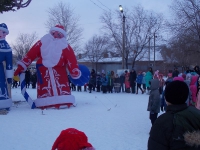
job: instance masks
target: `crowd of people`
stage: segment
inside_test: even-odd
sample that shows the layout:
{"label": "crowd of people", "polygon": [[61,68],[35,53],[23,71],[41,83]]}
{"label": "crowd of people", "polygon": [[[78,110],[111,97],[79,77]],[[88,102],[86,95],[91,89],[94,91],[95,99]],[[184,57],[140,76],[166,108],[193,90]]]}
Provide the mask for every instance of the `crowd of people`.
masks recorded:
{"label": "crowd of people", "polygon": [[[36,71],[33,69],[26,68],[28,69],[25,71],[25,78],[26,88],[29,88],[31,84],[31,86],[34,90],[35,88],[36,90],[37,76]],[[14,78],[13,77],[12,84],[12,88],[16,88],[20,86],[20,81],[18,81]]]}

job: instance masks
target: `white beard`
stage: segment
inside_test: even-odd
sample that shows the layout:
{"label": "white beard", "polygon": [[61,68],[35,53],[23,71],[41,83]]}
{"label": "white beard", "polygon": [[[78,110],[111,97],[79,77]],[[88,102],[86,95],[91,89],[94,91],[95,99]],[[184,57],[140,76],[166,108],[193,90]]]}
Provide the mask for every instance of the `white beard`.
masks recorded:
{"label": "white beard", "polygon": [[59,61],[61,57],[62,51],[64,49],[68,47],[68,44],[66,39],[64,38],[58,39],[54,38],[51,34],[48,34],[44,35],[41,39],[41,41],[42,45],[40,49],[41,49],[41,53],[43,65],[46,67],[53,67],[58,64]]}

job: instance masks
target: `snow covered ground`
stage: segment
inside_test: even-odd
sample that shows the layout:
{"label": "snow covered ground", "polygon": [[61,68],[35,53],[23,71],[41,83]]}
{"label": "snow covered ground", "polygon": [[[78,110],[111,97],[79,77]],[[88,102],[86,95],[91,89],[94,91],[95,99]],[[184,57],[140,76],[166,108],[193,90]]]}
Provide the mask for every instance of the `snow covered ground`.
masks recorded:
{"label": "snow covered ground", "polygon": [[[30,109],[30,106],[25,101],[20,91],[20,87],[16,89],[12,89],[12,97],[13,101],[22,101],[19,105],[13,104],[10,112],[6,115],[0,115],[0,150],[50,150],[56,138],[57,138],[61,131],[67,128],[75,128],[84,132],[88,137],[90,143],[98,150],[143,150],[147,149],[147,143],[151,124],[149,118],[149,112],[147,111],[148,95],[139,93],[139,95],[127,93],[110,93],[104,94],[92,91],[93,93],[72,91],[72,93],[75,97],[77,106],[63,109],[48,109],[43,111],[39,109]],[[32,99],[36,99],[36,89],[26,89]]]}

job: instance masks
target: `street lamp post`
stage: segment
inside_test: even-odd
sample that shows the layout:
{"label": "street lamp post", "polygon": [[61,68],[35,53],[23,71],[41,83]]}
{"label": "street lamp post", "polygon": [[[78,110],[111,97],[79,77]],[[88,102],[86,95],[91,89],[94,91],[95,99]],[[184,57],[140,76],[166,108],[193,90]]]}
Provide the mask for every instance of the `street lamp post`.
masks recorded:
{"label": "street lamp post", "polygon": [[155,63],[155,38],[157,38],[156,34],[155,36],[155,31],[154,34],[154,70],[156,66]]}
{"label": "street lamp post", "polygon": [[125,60],[124,62],[125,58],[125,55],[124,57],[125,53],[125,14],[124,16],[122,5],[119,5],[119,9],[122,14],[123,14],[123,20],[122,24],[123,22],[123,27],[122,40],[122,69],[126,68],[124,67],[125,65]]}

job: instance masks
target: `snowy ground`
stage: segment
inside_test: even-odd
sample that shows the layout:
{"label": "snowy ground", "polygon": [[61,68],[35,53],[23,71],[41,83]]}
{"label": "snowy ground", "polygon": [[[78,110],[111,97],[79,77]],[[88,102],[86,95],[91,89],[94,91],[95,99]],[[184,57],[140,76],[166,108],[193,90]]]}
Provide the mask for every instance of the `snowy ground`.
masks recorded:
{"label": "snowy ground", "polygon": [[[147,112],[148,95],[139,93],[138,95],[125,93],[110,93],[104,94],[96,92],[89,93],[87,92],[81,92],[73,91],[72,93],[75,97],[77,106],[63,109],[49,109],[42,111],[39,109],[30,109],[28,103],[22,102],[19,105],[13,104],[10,112],[6,115],[0,115],[0,150],[50,150],[55,140],[62,130],[73,127],[84,132],[88,137],[90,143],[98,150],[143,150],[147,149],[147,143],[151,124],[149,118],[149,112]],[[25,101],[20,92],[19,88],[15,89],[12,89],[12,97],[13,101]],[[27,89],[27,91],[32,98],[32,99],[36,99],[36,89]]]}

